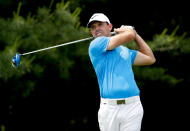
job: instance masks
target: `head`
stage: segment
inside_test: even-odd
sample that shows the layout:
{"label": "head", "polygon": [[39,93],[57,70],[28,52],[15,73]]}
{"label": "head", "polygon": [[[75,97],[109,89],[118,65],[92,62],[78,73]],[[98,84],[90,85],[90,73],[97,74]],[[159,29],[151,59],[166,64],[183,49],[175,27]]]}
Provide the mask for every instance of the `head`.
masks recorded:
{"label": "head", "polygon": [[106,16],[102,13],[95,13],[90,19],[87,25],[88,28],[90,28],[90,32],[95,38],[101,36],[110,36],[111,31],[112,29],[112,25],[107,17],[108,16]]}

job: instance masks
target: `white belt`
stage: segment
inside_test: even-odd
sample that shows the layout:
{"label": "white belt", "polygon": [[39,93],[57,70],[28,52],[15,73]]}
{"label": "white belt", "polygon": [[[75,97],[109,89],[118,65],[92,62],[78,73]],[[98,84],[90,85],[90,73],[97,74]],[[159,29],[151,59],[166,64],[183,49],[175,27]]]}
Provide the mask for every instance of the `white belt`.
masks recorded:
{"label": "white belt", "polygon": [[135,102],[140,100],[140,97],[138,96],[133,96],[133,97],[118,99],[109,99],[101,98],[101,103],[103,104],[116,105],[127,104]]}

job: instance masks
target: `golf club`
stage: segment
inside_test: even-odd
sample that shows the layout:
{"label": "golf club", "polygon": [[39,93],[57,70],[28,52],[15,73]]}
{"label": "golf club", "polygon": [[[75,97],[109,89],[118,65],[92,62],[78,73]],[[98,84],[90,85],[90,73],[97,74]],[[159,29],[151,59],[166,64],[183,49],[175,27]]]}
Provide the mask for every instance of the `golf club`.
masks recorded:
{"label": "golf club", "polygon": [[[30,54],[39,52],[47,50],[54,48],[55,48],[67,45],[81,42],[89,40],[95,38],[93,37],[88,37],[90,38],[85,38],[80,40],[76,40],[74,41],[61,44],[53,46],[47,47],[48,48],[43,48],[41,49],[28,52],[22,54],[18,54],[18,53],[14,55],[14,57],[12,59],[12,64],[14,67],[18,67],[20,63],[20,56],[22,56]],[[115,32],[111,32],[111,35],[117,34]]]}

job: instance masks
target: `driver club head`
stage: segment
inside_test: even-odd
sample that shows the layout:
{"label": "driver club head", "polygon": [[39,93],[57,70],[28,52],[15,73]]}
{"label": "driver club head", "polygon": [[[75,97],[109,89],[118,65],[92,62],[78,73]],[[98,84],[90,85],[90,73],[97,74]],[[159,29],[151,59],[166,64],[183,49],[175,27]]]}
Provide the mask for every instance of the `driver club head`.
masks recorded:
{"label": "driver club head", "polygon": [[22,55],[18,54],[15,54],[12,60],[12,64],[14,67],[18,67],[20,63],[20,56]]}

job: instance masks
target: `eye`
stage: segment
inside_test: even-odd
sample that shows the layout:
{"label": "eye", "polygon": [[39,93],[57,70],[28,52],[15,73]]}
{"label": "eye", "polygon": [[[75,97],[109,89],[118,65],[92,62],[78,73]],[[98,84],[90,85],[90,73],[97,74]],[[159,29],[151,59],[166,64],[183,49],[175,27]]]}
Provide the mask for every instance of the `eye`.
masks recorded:
{"label": "eye", "polygon": [[102,26],[104,24],[101,22],[99,22],[98,26]]}
{"label": "eye", "polygon": [[95,28],[95,26],[93,24],[90,28],[92,29],[90,30],[94,30]]}

